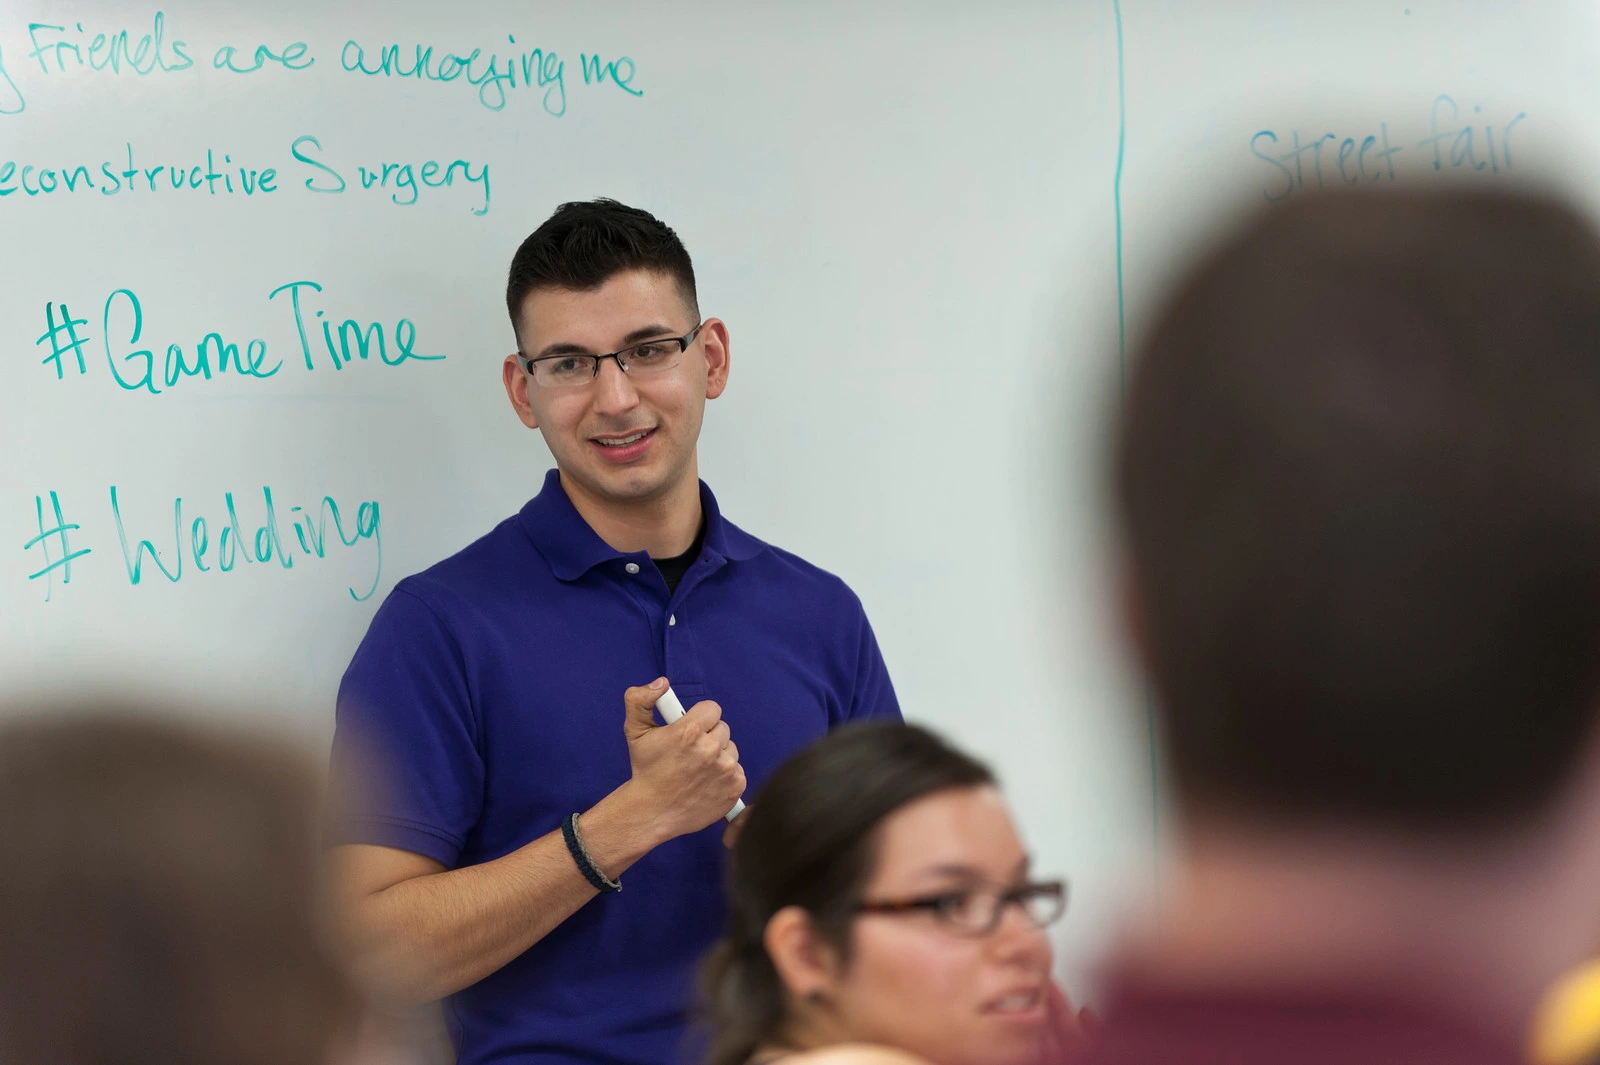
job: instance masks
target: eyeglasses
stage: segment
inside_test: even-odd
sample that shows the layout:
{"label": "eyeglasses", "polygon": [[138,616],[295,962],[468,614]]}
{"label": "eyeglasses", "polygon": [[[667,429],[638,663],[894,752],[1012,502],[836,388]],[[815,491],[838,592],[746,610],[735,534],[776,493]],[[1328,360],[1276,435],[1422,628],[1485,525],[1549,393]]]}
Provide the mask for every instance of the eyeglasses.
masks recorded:
{"label": "eyeglasses", "polygon": [[596,355],[582,354],[561,354],[531,358],[518,351],[515,356],[522,368],[542,387],[573,387],[587,385],[597,376],[601,361],[608,359],[615,360],[619,368],[632,377],[648,377],[674,368],[703,326],[703,321],[683,336],[645,341],[613,353]]}
{"label": "eyeglasses", "polygon": [[975,937],[989,936],[998,928],[1006,908],[1015,904],[1035,927],[1044,928],[1059,919],[1065,911],[1068,893],[1065,881],[1049,881],[1004,888],[997,887],[960,889],[900,900],[865,901],[857,906],[857,913],[897,915],[924,912],[930,913],[935,922],[960,934]]}

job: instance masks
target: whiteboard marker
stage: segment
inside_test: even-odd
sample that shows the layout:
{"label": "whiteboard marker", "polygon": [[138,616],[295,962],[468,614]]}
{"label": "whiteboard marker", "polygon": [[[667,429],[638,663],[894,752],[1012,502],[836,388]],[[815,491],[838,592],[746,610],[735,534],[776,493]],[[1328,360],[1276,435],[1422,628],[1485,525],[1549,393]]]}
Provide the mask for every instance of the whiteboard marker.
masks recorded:
{"label": "whiteboard marker", "polygon": [[[656,709],[660,711],[663,719],[669,725],[684,716],[685,711],[680,701],[669,686],[659,698],[656,704]],[[740,799],[735,802],[734,806],[725,816],[725,821],[732,822],[745,808],[744,802]]]}

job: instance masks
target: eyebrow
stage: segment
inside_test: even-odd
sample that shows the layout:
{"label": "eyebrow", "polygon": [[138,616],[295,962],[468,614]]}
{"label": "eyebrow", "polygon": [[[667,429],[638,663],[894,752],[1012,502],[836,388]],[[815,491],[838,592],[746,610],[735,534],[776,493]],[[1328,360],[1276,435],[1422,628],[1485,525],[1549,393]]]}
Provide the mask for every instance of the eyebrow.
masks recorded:
{"label": "eyebrow", "polygon": [[[673,333],[673,327],[660,324],[650,324],[631,331],[623,339],[620,351],[648,339],[665,339],[680,335]],[[596,354],[583,345],[567,342],[555,342],[545,347],[534,357],[539,358],[556,355],[577,354]]]}
{"label": "eyebrow", "polygon": [[[987,880],[991,879],[985,872],[969,865],[958,863],[947,863],[919,870],[917,877],[945,877],[957,879],[968,879]],[[1024,856],[1013,871],[1013,876],[1019,878],[1027,875],[1031,866],[1031,856]]]}

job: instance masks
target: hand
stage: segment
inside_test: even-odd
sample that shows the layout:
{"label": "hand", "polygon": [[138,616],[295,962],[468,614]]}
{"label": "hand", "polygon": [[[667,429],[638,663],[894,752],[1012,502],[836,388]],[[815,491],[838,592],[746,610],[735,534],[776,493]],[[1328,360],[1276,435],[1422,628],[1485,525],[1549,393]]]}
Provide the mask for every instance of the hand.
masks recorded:
{"label": "hand", "polygon": [[721,708],[713,701],[698,702],[677,721],[664,727],[655,724],[654,705],[668,685],[663,677],[649,686],[631,687],[624,694],[626,713],[624,727],[632,770],[629,788],[637,793],[660,830],[663,840],[699,831],[725,816],[746,789],[746,779],[727,725],[721,718]]}
{"label": "hand", "polygon": [[1078,1050],[1091,1034],[1099,1021],[1088,1008],[1075,1009],[1059,984],[1052,980],[1047,995],[1048,1022],[1040,1060],[1048,1065],[1062,1061],[1068,1054]]}

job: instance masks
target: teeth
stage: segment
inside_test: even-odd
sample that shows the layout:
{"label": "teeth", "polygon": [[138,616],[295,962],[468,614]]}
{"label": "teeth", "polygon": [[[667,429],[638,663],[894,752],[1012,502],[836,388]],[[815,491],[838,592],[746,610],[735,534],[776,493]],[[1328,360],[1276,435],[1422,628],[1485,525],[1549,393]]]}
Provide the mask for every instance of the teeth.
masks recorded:
{"label": "teeth", "polygon": [[615,447],[622,447],[627,446],[645,437],[648,431],[643,431],[619,440],[604,440],[598,441],[602,446]]}
{"label": "teeth", "polygon": [[1031,1008],[1037,1001],[1038,996],[1034,993],[1020,993],[1007,996],[997,1002],[997,1008],[1004,1010],[1025,1010]]}

